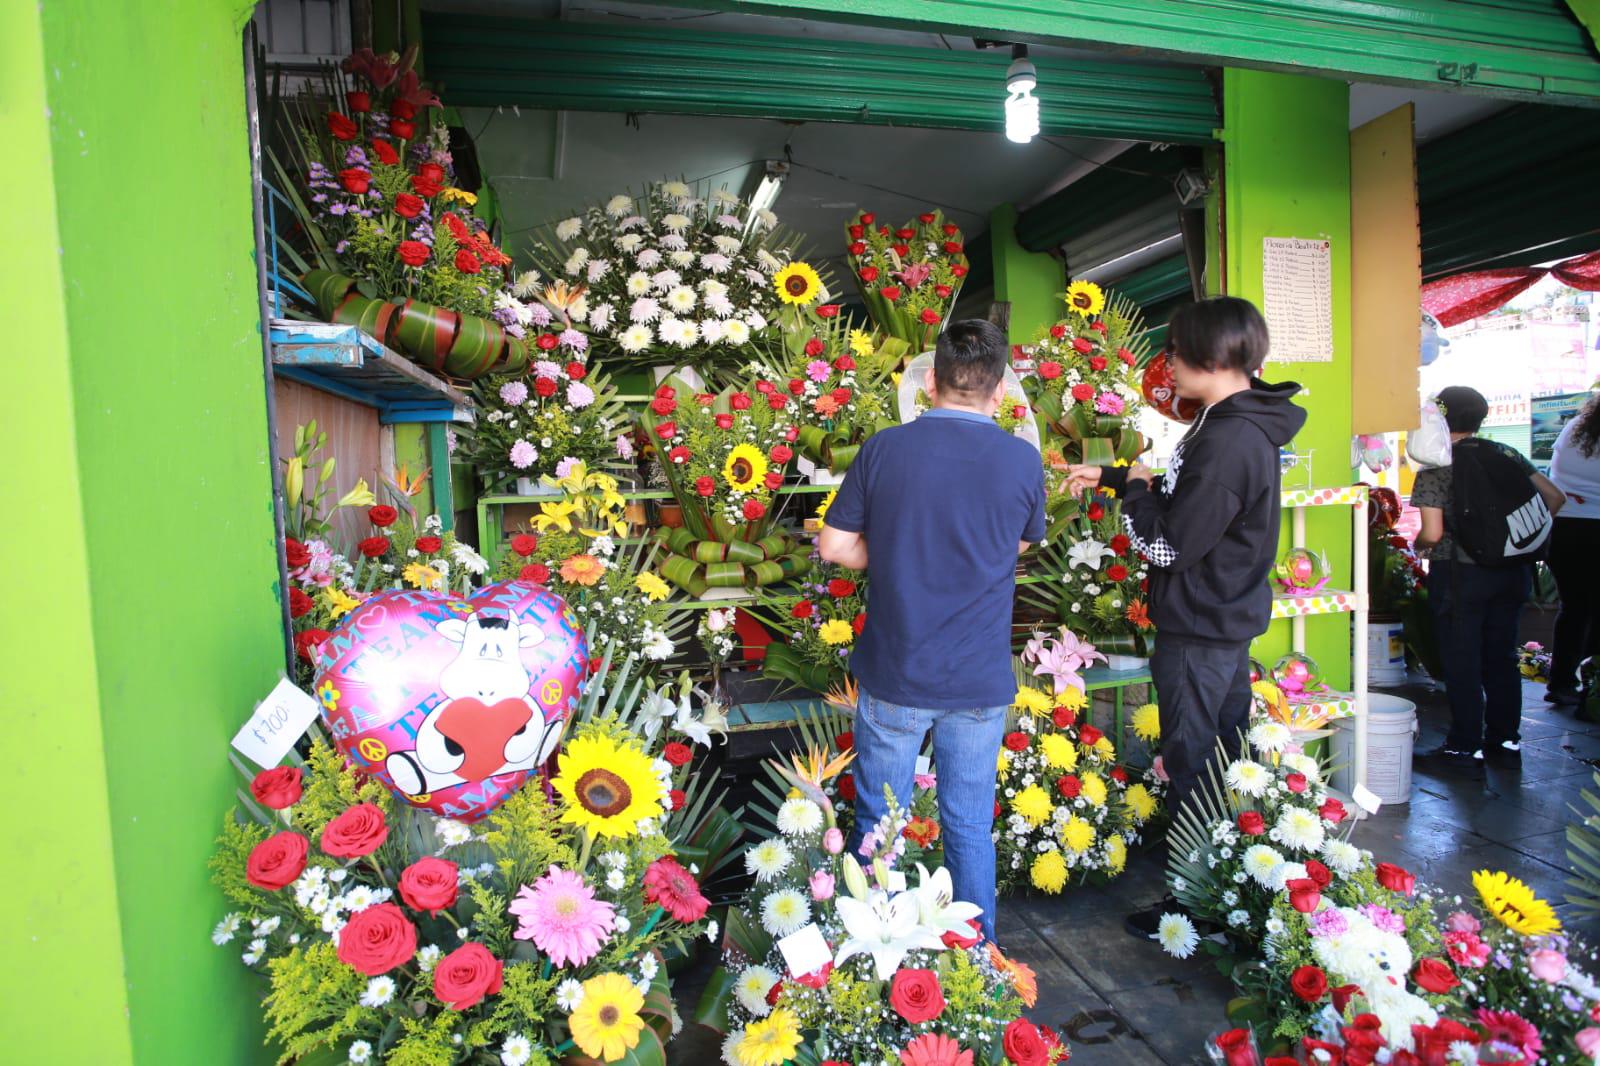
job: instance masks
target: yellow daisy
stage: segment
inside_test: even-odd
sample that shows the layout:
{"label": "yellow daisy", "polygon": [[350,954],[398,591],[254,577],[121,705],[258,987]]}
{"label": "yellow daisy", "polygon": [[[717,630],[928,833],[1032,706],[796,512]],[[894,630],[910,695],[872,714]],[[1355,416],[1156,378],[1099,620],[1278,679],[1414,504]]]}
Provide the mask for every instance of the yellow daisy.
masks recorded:
{"label": "yellow daisy", "polygon": [[1087,319],[1100,313],[1105,305],[1105,296],[1103,290],[1095,283],[1081,280],[1072,282],[1069,286],[1064,298],[1069,308],[1082,317]]}
{"label": "yellow daisy", "polygon": [[478,199],[477,194],[454,187],[449,187],[442,191],[443,198],[453,201],[458,201],[470,206],[475,206]]}
{"label": "yellow daisy", "polygon": [[670,587],[665,581],[653,572],[646,571],[637,575],[634,584],[649,600],[657,602],[664,600],[670,595]]}
{"label": "yellow daisy", "polygon": [[1142,824],[1154,814],[1158,802],[1143,783],[1136,783],[1128,787],[1124,796],[1124,802],[1132,814],[1136,824]]}
{"label": "yellow daisy", "polygon": [[1022,789],[1012,800],[1012,810],[1026,820],[1030,826],[1037,828],[1050,817],[1053,807],[1049,796],[1040,785],[1034,784]]}
{"label": "yellow daisy", "polygon": [[1107,871],[1114,875],[1120,873],[1125,867],[1127,855],[1126,845],[1121,836],[1113,835],[1107,839]]}
{"label": "yellow daisy", "polygon": [[362,601],[333,586],[329,586],[323,590],[323,598],[330,610],[331,617],[337,620],[357,607]]}
{"label": "yellow daisy", "polygon": [[1060,837],[1063,844],[1074,852],[1081,854],[1093,846],[1095,839],[1095,832],[1092,824],[1074,815],[1060,830]]}
{"label": "yellow daisy", "polygon": [[746,443],[737,445],[730,451],[723,468],[723,478],[734,491],[749,493],[763,487],[769,464],[761,450],[752,445]]}
{"label": "yellow daisy", "polygon": [[1137,737],[1148,742],[1154,742],[1160,738],[1160,728],[1159,707],[1153,703],[1148,703],[1139,707],[1132,716],[1132,728]]}
{"label": "yellow daisy", "polygon": [[1040,890],[1053,894],[1061,892],[1067,880],[1068,868],[1064,858],[1059,851],[1052,850],[1040,854],[1034,859],[1030,869],[1030,878],[1032,885]]}
{"label": "yellow daisy", "polygon": [[1018,688],[1013,704],[1019,711],[1027,711],[1035,717],[1048,717],[1054,705],[1050,697],[1042,691],[1027,685],[1023,685]]}
{"label": "yellow daisy", "polygon": [[620,743],[605,734],[591,733],[571,739],[559,758],[558,771],[551,784],[564,801],[563,822],[576,825],[598,836],[626,838],[637,834],[639,822],[663,815],[663,789],[650,757],[633,743]]}
{"label": "yellow daisy", "polygon": [[443,576],[437,569],[418,562],[413,561],[406,566],[402,572],[403,579],[415,588],[438,591],[442,588]]}
{"label": "yellow daisy", "polygon": [[606,1062],[618,1061],[638,1045],[645,1022],[639,1014],[645,999],[631,981],[619,973],[606,973],[589,979],[582,984],[583,1000],[568,1020],[572,1040],[586,1056]]}
{"label": "yellow daisy", "polygon": [[1066,771],[1070,771],[1076,767],[1078,760],[1076,748],[1065,735],[1058,733],[1046,733],[1040,737],[1040,748],[1050,768]]}
{"label": "yellow daisy", "polygon": [[1524,882],[1505,873],[1481,870],[1474,873],[1472,880],[1487,911],[1512,931],[1525,936],[1540,936],[1558,932],[1562,926],[1550,905],[1539,898]]}
{"label": "yellow daisy", "polygon": [[792,1059],[799,1047],[801,1040],[798,1018],[791,1009],[780,1007],[775,1009],[765,1018],[751,1022],[747,1027],[742,1038],[736,1045],[734,1054],[741,1066],[778,1066]]}
{"label": "yellow daisy", "polygon": [[873,355],[875,350],[872,335],[866,331],[855,329],[849,333],[849,345],[852,352],[857,356],[866,357]]}
{"label": "yellow daisy", "polygon": [[831,619],[823,623],[819,631],[820,638],[827,644],[831,646],[840,646],[852,643],[854,636],[854,630],[850,623],[841,619]]}
{"label": "yellow daisy", "polygon": [[821,280],[815,269],[805,262],[795,261],[783,267],[773,276],[773,284],[779,298],[785,303],[793,305],[803,305],[810,304],[818,298],[821,292]]}
{"label": "yellow daisy", "polygon": [[1104,779],[1097,774],[1085,773],[1080,778],[1082,787],[1080,795],[1092,805],[1098,807],[1105,804],[1107,796],[1107,789]]}

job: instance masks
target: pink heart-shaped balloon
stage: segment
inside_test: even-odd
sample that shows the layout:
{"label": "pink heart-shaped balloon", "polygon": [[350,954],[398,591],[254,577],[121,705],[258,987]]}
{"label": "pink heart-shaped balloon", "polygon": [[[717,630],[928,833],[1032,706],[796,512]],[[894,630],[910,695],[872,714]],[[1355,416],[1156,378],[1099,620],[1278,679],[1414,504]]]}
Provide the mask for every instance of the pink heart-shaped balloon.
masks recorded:
{"label": "pink heart-shaped balloon", "polygon": [[552,756],[581,692],[588,665],[587,642],[572,611],[558,595],[530,583],[513,581],[488,586],[468,598],[417,590],[379,592],[346,616],[319,649],[314,687],[326,726],[350,764],[380,781],[406,804],[472,823],[498,806]]}

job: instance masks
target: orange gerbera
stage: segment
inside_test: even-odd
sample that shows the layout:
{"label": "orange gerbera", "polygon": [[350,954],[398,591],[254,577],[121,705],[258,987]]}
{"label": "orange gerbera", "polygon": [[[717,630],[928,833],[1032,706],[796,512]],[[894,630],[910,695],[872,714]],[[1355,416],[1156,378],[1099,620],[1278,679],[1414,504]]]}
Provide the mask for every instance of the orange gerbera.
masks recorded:
{"label": "orange gerbera", "polygon": [[990,941],[987,945],[990,960],[995,969],[1010,979],[1017,994],[1026,1008],[1032,1009],[1036,1004],[1038,992],[1037,978],[1034,970],[1027,965],[1006,957],[994,943]]}
{"label": "orange gerbera", "polygon": [[1152,624],[1149,618],[1146,604],[1141,600],[1134,600],[1127,606],[1125,614],[1127,620],[1141,630],[1150,628]]}
{"label": "orange gerbera", "polygon": [[824,417],[830,417],[839,410],[839,404],[829,395],[824,395],[817,398],[813,404],[815,411]]}
{"label": "orange gerbera", "polygon": [[560,575],[565,581],[584,586],[592,586],[598,583],[603,575],[604,567],[596,557],[588,554],[577,554],[564,561],[559,570]]}

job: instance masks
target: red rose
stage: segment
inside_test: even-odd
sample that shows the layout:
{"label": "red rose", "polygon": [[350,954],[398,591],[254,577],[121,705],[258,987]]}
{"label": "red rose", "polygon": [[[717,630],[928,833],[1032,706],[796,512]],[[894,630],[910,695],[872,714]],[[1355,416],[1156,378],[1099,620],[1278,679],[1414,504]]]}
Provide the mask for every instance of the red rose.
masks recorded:
{"label": "red rose", "polygon": [[426,262],[431,254],[431,247],[418,241],[408,240],[400,243],[397,247],[397,255],[408,266],[419,266]]}
{"label": "red rose", "polygon": [[1308,875],[1320,888],[1325,889],[1332,883],[1332,873],[1326,865],[1315,859],[1307,859],[1304,864]]}
{"label": "red rose", "polygon": [[369,171],[359,168],[349,168],[339,171],[340,182],[346,190],[355,195],[364,195],[370,187],[371,175]]}
{"label": "red rose", "polygon": [[838,316],[841,309],[841,305],[835,304],[822,304],[815,309],[815,313],[822,318],[833,318]]}
{"label": "red rose", "polygon": [[1074,339],[1072,343],[1073,348],[1078,352],[1082,354],[1087,354],[1093,351],[1093,343],[1087,339],[1079,337]]}
{"label": "red rose", "polygon": [[1129,776],[1126,769],[1121,766],[1115,766],[1109,773],[1110,778],[1119,783],[1127,783]]}
{"label": "red rose", "polygon": [[931,1021],[939,1016],[947,1006],[937,976],[930,969],[899,969],[893,976],[889,997],[892,1008],[908,1023],[915,1024]]}
{"label": "red rose", "polygon": [[866,225],[872,225],[875,221],[875,213],[863,213],[860,217],[861,224]]}
{"label": "red rose", "polygon": [[246,876],[249,883],[264,890],[276,891],[295,881],[305,869],[309,843],[305,835],[284,830],[256,844],[247,859]]}
{"label": "red rose", "polygon": [[547,398],[552,396],[557,392],[558,386],[556,379],[545,377],[537,377],[534,382],[534,390],[537,395]]}
{"label": "red rose", "polygon": [[971,937],[965,937],[953,931],[946,931],[941,938],[946,948],[953,949],[964,949],[973,947],[982,941],[983,937],[979,923],[975,920],[969,919],[967,924],[974,930]]}
{"label": "red rose", "polygon": [[964,250],[964,246],[962,243],[953,241],[946,241],[943,246],[945,252],[952,255],[961,254]]}
{"label": "red rose", "polygon": [[891,246],[894,252],[902,258],[908,257],[910,249],[908,245],[898,243]]}
{"label": "red rose", "polygon": [[951,266],[951,271],[954,276],[959,278],[967,275],[969,271],[969,267],[959,264]]}
{"label": "red rose", "polygon": [[1039,363],[1036,372],[1041,379],[1052,380],[1059,378],[1063,372],[1062,364],[1055,361],[1047,360]]}
{"label": "red rose", "polygon": [[303,630],[295,636],[295,646],[298,654],[307,661],[315,663],[315,657],[316,649],[331,636],[329,631],[318,628]]}
{"label": "red rose", "polygon": [[677,434],[678,428],[674,422],[669,420],[661,422],[655,427],[655,432],[658,438],[664,441],[668,440]]}
{"label": "red rose", "polygon": [[[542,351],[553,351],[559,344],[559,339],[554,333],[542,333],[535,341],[537,348]],[[551,380],[549,379],[539,379],[542,380]]]}
{"label": "red rose", "polygon": [[300,800],[302,793],[302,772],[300,768],[289,766],[265,770],[255,775],[250,787],[253,797],[264,806],[274,810],[286,809]]}
{"label": "red rose", "polygon": [[936,294],[942,298],[948,298],[952,295],[953,290],[950,286],[942,284],[936,284],[934,287]]}
{"label": "red rose", "polygon": [[1337,824],[1343,821],[1349,815],[1340,800],[1330,797],[1320,807],[1319,812],[1322,818],[1330,823]]}
{"label": "red rose", "polygon": [[1006,1058],[1017,1066],[1048,1066],[1050,1051],[1035,1025],[1026,1019],[1018,1017],[1003,1030],[1002,1045]]}
{"label": "red rose", "polygon": [[518,533],[511,538],[510,545],[513,551],[518,555],[525,558],[533,554],[537,549],[539,541],[536,535],[528,533]]}
{"label": "red rose", "polygon": [[1332,1003],[1336,1012],[1342,1015],[1352,999],[1363,993],[1357,984],[1347,984],[1333,988],[1331,994]]}
{"label": "red rose", "polygon": [[337,139],[343,141],[353,140],[357,136],[358,128],[352,120],[342,114],[335,112],[329,112],[327,119],[328,126],[332,135]]}
{"label": "red rose", "polygon": [[1076,775],[1068,774],[1058,779],[1056,786],[1058,792],[1063,798],[1072,799],[1080,795],[1082,786],[1081,781]]}
{"label": "red rose", "polygon": [[1294,971],[1291,977],[1291,988],[1298,997],[1308,1003],[1314,1003],[1321,1000],[1328,990],[1328,983],[1325,972],[1319,967],[1312,965],[1303,965]]}
{"label": "red rose", "polygon": [[368,907],[354,914],[340,933],[337,951],[339,959],[359,972],[374,978],[409,962],[415,957],[417,944],[417,928],[394,903],[383,903]]}
{"label": "red rose", "polygon": [[865,226],[858,224],[852,224],[847,227],[847,234],[853,240],[859,240],[864,237],[865,231]]}
{"label": "red rose", "polygon": [[790,613],[793,618],[802,620],[811,617],[815,609],[813,604],[808,601],[801,600],[792,608]]}
{"label": "red rose", "polygon": [[1080,728],[1079,739],[1081,744],[1091,747],[1098,743],[1104,736],[1105,733],[1092,725],[1086,724]]}
{"label": "red rose", "polygon": [[1076,718],[1075,712],[1069,708],[1065,707],[1056,707],[1052,713],[1052,720],[1056,727],[1064,729],[1069,727],[1075,722]]}
{"label": "red rose", "polygon": [[404,99],[397,99],[390,104],[390,112],[392,116],[402,119],[414,119],[417,113],[415,105]]}
{"label": "red rose", "polygon": [[756,391],[763,395],[769,396],[773,394],[775,390],[773,385],[769,382],[765,380],[759,380],[755,386]]}
{"label": "red rose", "polygon": [[299,588],[292,588],[289,597],[289,611],[292,619],[298,619],[311,611],[315,607],[314,599]]}
{"label": "red rose", "polygon": [[1447,963],[1437,959],[1425,958],[1417,963],[1411,979],[1425,991],[1435,994],[1446,994],[1461,983]]}
{"label": "red rose", "polygon": [[1108,362],[1105,357],[1097,355],[1092,357],[1088,360],[1091,370],[1096,372],[1103,371],[1107,368]]}
{"label": "red rose", "polygon": [[1111,538],[1110,545],[1113,551],[1120,555],[1126,554],[1131,547],[1131,541],[1125,534],[1117,534]]}
{"label": "red rose", "polygon": [[695,483],[695,489],[698,495],[709,498],[714,495],[716,487],[714,479],[709,476],[700,476]]}
{"label": "red rose", "polygon": [[1010,751],[1019,752],[1026,750],[1029,744],[1029,738],[1027,734],[1022,732],[1013,732],[1006,734],[1003,745]]}
{"label": "red rose", "polygon": [[519,579],[543,586],[549,580],[551,572],[546,564],[538,563],[524,565],[519,572]]}
{"label": "red rose", "polygon": [[714,416],[714,422],[717,427],[722,430],[729,430],[733,427],[734,421],[734,415],[727,413],[720,413]]}
{"label": "red rose", "polygon": [[371,146],[379,161],[386,165],[396,165],[400,162],[398,153],[391,143],[385,140],[379,139],[371,142]]}
{"label": "red rose", "polygon": [[412,175],[410,182],[414,192],[425,199],[430,199],[439,195],[442,190],[442,185],[437,182],[430,181],[420,175]]}
{"label": "red rose", "polygon": [[292,570],[306,566],[310,560],[310,552],[306,545],[293,538],[285,538],[285,555],[288,568]]}
{"label": "red rose", "polygon": [[326,854],[338,857],[359,857],[368,855],[375,851],[386,841],[389,831],[381,809],[371,803],[362,803],[348,808],[327,824],[322,833],[320,844]]}
{"label": "red rose", "polygon": [[409,193],[400,193],[395,197],[394,208],[395,212],[403,218],[410,219],[418,217],[426,203],[421,198]]}
{"label": "red rose", "polygon": [[790,425],[784,431],[783,435],[786,440],[792,443],[797,440],[799,433],[799,429],[798,425]]}
{"label": "red rose", "polygon": [[746,520],[752,522],[760,520],[766,513],[766,506],[757,499],[747,499],[742,506],[742,512]]}
{"label": "red rose", "polygon": [[852,391],[846,388],[841,387],[833,390],[830,395],[834,402],[842,406],[848,404],[852,398]]}
{"label": "red rose", "polygon": [[674,741],[666,744],[663,750],[663,758],[674,767],[682,767],[692,760],[693,750],[683,743]]}
{"label": "red rose", "polygon": [[815,357],[822,354],[825,349],[825,346],[822,341],[816,338],[812,338],[805,343],[804,349],[806,356]]}
{"label": "red rose", "polygon": [[867,616],[864,612],[857,614],[852,620],[851,624],[855,634],[859,636],[863,633],[865,627]]}
{"label": "red rose", "polygon": [[834,745],[838,751],[842,753],[853,750],[854,746],[854,740],[853,731],[847,730],[841,732],[834,737]]}
{"label": "red rose", "polygon": [[765,476],[763,483],[768,490],[775,490],[782,486],[784,480],[784,476],[782,472],[777,470],[770,470]]}
{"label": "red rose", "polygon": [[733,410],[738,411],[748,410],[752,405],[752,398],[747,394],[743,392],[736,392],[731,395],[729,399],[730,406]]}
{"label": "red rose", "polygon": [[778,464],[783,464],[788,462],[793,456],[793,450],[784,444],[778,444],[773,447],[769,453],[771,461]]}
{"label": "red rose", "polygon": [[478,274],[481,270],[481,263],[477,257],[465,249],[461,249],[456,252],[454,264],[458,271],[465,274]]}
{"label": "red rose", "polygon": [[1304,792],[1307,788],[1309,783],[1304,774],[1297,772],[1292,772],[1285,777],[1285,783],[1290,792],[1298,794]]}
{"label": "red rose", "polygon": [[929,325],[936,324],[940,321],[941,317],[939,313],[930,308],[922,311],[919,316],[920,320],[924,323]]}
{"label": "red rose", "polygon": [[1289,894],[1291,905],[1298,911],[1305,914],[1314,913],[1321,901],[1320,888],[1314,880],[1308,877],[1291,879],[1284,885]]}
{"label": "red rose", "polygon": [[828,593],[835,598],[843,598],[854,594],[857,588],[856,583],[848,579],[836,578],[831,580],[828,585]]}
{"label": "red rose", "polygon": [[775,411],[781,410],[786,406],[788,401],[783,395],[775,393],[768,397],[769,408]]}
{"label": "red rose", "polygon": [[1072,387],[1071,394],[1074,399],[1079,402],[1089,402],[1094,398],[1095,392],[1094,387],[1086,383],[1083,383]]}
{"label": "red rose", "polygon": [[766,1002],[769,1007],[776,1007],[778,1001],[781,996],[784,982],[780,979],[772,984],[768,990],[765,997]]}
{"label": "red rose", "polygon": [[879,272],[878,268],[869,266],[861,269],[859,273],[860,279],[865,282],[871,282],[876,280],[879,276]]}
{"label": "red rose", "polygon": [[951,237],[956,236],[960,231],[958,226],[952,223],[945,223],[942,228],[944,235]]}
{"label": "red rose", "polygon": [[419,552],[426,554],[432,554],[440,551],[442,547],[442,539],[436,536],[424,536],[417,539],[415,546]]}
{"label": "red rose", "polygon": [[567,363],[565,371],[570,380],[576,381],[584,379],[587,372],[585,364],[575,361]]}
{"label": "red rose", "polygon": [[1249,1029],[1237,1028],[1222,1033],[1215,1038],[1215,1045],[1222,1053],[1225,1066],[1255,1066],[1258,1060]]}
{"label": "red rose", "polygon": [[1012,406],[1012,415],[1014,418],[1021,419],[1025,417],[1028,410],[1026,406],[1018,404]]}
{"label": "red rose", "polygon": [[1108,326],[1101,321],[1092,322],[1089,328],[1103,335],[1108,333]]}
{"label": "red rose", "polygon": [[391,547],[388,537],[374,536],[359,541],[358,549],[363,556],[369,558],[378,558],[385,554]]}
{"label": "red rose", "polygon": [[1119,348],[1116,354],[1121,361],[1127,365],[1132,366],[1135,361],[1135,356],[1131,351],[1125,348]]}
{"label": "red rose", "polygon": [[1376,865],[1375,874],[1377,882],[1388,890],[1409,896],[1413,893],[1416,879],[1414,875],[1402,868],[1393,864],[1380,862]]}
{"label": "red rose", "polygon": [[677,402],[675,399],[658,397],[651,401],[650,407],[653,412],[660,416],[672,414],[677,409]]}
{"label": "red rose", "polygon": [[932,213],[923,213],[919,215],[919,221],[925,224],[931,224],[935,219],[935,215]]}
{"label": "red rose", "polygon": [[887,286],[879,290],[880,295],[885,299],[891,302],[898,300],[901,295],[901,289],[897,286]]}
{"label": "red rose", "polygon": [[435,916],[454,905],[458,895],[458,869],[455,863],[432,857],[423,857],[404,869],[398,880],[398,891],[406,905],[417,911],[425,911]]}
{"label": "red rose", "polygon": [[416,130],[415,123],[407,120],[392,120],[389,127],[391,134],[403,141],[410,140],[415,136]]}
{"label": "red rose", "polygon": [[1098,521],[1104,518],[1105,512],[1103,505],[1097,502],[1091,503],[1087,511],[1087,517],[1092,521]]}
{"label": "red rose", "polygon": [[392,506],[379,504],[370,507],[367,513],[370,522],[381,529],[392,525],[398,518],[398,511]]}
{"label": "red rose", "polygon": [[1263,816],[1258,811],[1243,811],[1238,815],[1237,824],[1240,832],[1248,836],[1258,836],[1265,834],[1266,830]]}
{"label": "red rose", "polygon": [[1052,338],[1056,339],[1060,339],[1065,337],[1067,333],[1067,327],[1062,324],[1058,323],[1049,327],[1049,333]]}
{"label": "red rose", "polygon": [[865,253],[867,249],[866,243],[859,241],[851,243],[848,247],[848,250],[851,255],[859,256]]}
{"label": "red rose", "polygon": [[838,779],[838,791],[841,798],[848,802],[854,802],[857,797],[857,789],[853,774],[843,774]]}
{"label": "red rose", "polygon": [[692,454],[688,448],[680,445],[670,449],[667,456],[670,462],[681,465],[688,462]]}
{"label": "red rose", "polygon": [[1126,566],[1120,563],[1116,563],[1107,568],[1106,574],[1108,579],[1113,582],[1120,582],[1124,580],[1128,577],[1128,570]]}
{"label": "red rose", "polygon": [[[440,164],[432,162],[427,162],[417,166],[418,176],[429,182],[442,184],[445,179],[444,167]],[[403,117],[412,117],[408,115]]]}
{"label": "red rose", "polygon": [[436,964],[433,987],[435,996],[449,1009],[463,1011],[481,1002],[485,996],[499,993],[502,986],[503,963],[481,944],[469,942],[447,955]]}
{"label": "red rose", "polygon": [[371,111],[371,101],[369,93],[362,91],[350,91],[346,92],[347,107],[353,113],[366,113]]}
{"label": "red rose", "polygon": [[669,792],[669,798],[670,810],[675,811],[679,810],[686,804],[687,800],[686,794],[683,790],[677,789],[671,789]]}

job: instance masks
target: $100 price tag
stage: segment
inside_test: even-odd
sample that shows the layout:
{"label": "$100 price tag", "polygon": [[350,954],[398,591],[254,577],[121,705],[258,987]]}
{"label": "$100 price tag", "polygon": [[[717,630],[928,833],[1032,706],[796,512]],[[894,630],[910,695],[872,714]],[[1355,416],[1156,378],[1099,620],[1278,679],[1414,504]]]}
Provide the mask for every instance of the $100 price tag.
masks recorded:
{"label": "$100 price tag", "polygon": [[285,677],[257,707],[232,740],[232,746],[263,769],[277,766],[319,714],[318,702]]}

